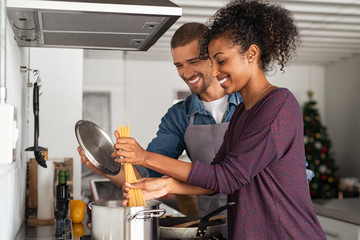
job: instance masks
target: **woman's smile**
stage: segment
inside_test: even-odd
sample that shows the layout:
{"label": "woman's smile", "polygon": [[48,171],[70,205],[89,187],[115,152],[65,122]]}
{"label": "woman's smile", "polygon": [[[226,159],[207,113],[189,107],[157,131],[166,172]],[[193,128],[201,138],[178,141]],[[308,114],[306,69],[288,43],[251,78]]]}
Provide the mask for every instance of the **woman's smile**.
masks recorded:
{"label": "woman's smile", "polygon": [[228,77],[218,80],[220,79],[217,80],[219,81],[221,86],[228,80]]}

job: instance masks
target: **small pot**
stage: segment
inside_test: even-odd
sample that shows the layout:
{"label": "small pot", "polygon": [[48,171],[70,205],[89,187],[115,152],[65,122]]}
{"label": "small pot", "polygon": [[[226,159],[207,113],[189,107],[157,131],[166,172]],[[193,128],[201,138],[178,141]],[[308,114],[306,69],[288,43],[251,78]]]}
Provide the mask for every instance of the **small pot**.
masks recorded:
{"label": "small pot", "polygon": [[100,240],[104,239],[111,240],[139,240],[137,239],[150,240],[159,239],[159,223],[158,218],[167,212],[163,209],[159,209],[160,202],[155,200],[147,201],[147,206],[135,207],[122,207],[122,200],[111,200],[109,201],[96,201],[91,203],[90,206],[92,212],[91,216],[92,222],[91,236],[93,240]]}

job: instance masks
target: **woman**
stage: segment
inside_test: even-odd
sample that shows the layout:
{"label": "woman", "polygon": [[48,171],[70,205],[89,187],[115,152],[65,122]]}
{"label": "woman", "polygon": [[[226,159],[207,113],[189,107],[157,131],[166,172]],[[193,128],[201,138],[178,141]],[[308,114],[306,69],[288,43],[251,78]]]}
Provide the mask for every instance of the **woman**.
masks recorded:
{"label": "woman", "polygon": [[[326,239],[314,212],[308,189],[304,165],[303,121],[300,108],[295,98],[289,90],[271,85],[266,78],[265,73],[273,62],[278,61],[282,71],[299,41],[298,31],[288,11],[279,6],[259,1],[247,1],[239,0],[232,2],[215,13],[208,31],[201,45],[201,56],[210,58],[212,65],[212,75],[217,78],[226,93],[239,92],[245,101],[237,107],[232,117],[222,145],[210,166],[199,162],[187,163],[145,151],[131,138],[119,138],[115,148],[123,151],[117,151],[115,155],[123,157],[118,162],[130,162],[147,167],[172,177],[161,179],[141,179],[140,183],[124,185],[125,192],[132,188],[141,188],[146,199],[157,198],[168,193],[187,194],[201,194],[224,193],[228,195],[228,202],[237,202],[228,211],[228,227],[230,239]],[[185,182],[196,187],[183,187]],[[126,194],[125,198],[132,197]]]}

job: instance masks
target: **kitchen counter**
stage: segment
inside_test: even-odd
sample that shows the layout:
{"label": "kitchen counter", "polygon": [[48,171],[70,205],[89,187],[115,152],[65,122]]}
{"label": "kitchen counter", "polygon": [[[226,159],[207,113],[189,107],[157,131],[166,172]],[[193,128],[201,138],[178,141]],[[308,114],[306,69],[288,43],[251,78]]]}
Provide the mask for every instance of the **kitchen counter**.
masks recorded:
{"label": "kitchen counter", "polygon": [[314,209],[317,215],[323,216],[350,223],[360,226],[360,198],[346,198],[344,199],[329,199],[325,200],[319,199],[313,200]]}
{"label": "kitchen counter", "polygon": [[[66,240],[64,239],[66,238],[59,238],[54,235],[55,231],[55,229],[54,225],[36,226],[30,226],[24,222],[16,237],[15,236],[15,240],[21,240],[25,239],[30,240]],[[159,207],[161,209],[165,209],[166,211],[166,215],[177,216],[184,216],[183,214],[163,203],[161,203]],[[91,235],[91,230],[88,226],[87,221],[88,223],[88,214],[85,214],[85,217],[82,223],[84,228],[84,235]],[[79,237],[73,236],[75,234],[68,234],[72,236],[66,239],[74,240],[79,240]],[[74,233],[74,229],[71,229],[73,233]]]}
{"label": "kitchen counter", "polygon": [[[33,226],[29,226],[28,224],[24,222],[15,239],[17,240],[21,240],[25,239],[30,240],[77,240],[80,238],[78,237],[74,237],[73,234],[73,230],[74,230],[71,225],[71,221],[69,220],[68,219],[67,233],[66,238],[62,237],[56,237],[55,234],[55,229],[54,225]],[[80,225],[82,224],[84,231],[84,235],[91,234],[91,229],[87,227],[87,223],[88,219],[86,216],[84,220]]]}

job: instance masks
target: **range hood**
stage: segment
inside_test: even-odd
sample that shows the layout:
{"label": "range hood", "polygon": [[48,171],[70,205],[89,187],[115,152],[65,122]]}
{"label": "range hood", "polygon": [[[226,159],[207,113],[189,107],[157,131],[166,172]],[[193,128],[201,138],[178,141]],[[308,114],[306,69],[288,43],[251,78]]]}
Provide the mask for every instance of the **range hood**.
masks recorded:
{"label": "range hood", "polygon": [[170,27],[182,14],[182,8],[167,0],[64,0],[60,1],[54,0],[6,0],[7,12],[7,16],[15,36],[18,47],[50,47],[73,48],[127,50],[147,51]]}

